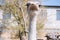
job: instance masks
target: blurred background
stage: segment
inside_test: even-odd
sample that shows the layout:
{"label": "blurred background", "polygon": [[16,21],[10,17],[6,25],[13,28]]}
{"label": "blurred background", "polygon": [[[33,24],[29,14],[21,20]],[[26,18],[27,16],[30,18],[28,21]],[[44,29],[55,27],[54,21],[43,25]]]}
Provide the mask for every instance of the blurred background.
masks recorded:
{"label": "blurred background", "polygon": [[[38,18],[37,18],[37,39],[41,39],[41,40],[47,40],[47,38],[44,36],[49,35],[49,38],[50,36],[54,36],[55,37],[55,35],[60,35],[60,27],[59,26],[60,26],[59,22],[60,23],[59,19],[60,20],[60,4],[59,3],[60,1],[58,0],[57,2],[56,0],[54,0],[52,1],[52,0],[0,0],[0,40],[24,40],[24,38],[26,38],[26,40],[28,39],[28,33],[29,32],[28,29],[29,29],[29,17],[27,12],[27,7],[25,6],[28,1],[38,1],[40,4],[42,6],[40,8],[41,10],[40,14],[38,15]],[[23,38],[23,37],[25,37]],[[59,1],[59,2],[58,1]],[[56,4],[55,3],[56,3]],[[54,35],[53,35],[54,34]],[[8,36],[7,36],[8,35]],[[55,38],[54,39],[55,39]]]}

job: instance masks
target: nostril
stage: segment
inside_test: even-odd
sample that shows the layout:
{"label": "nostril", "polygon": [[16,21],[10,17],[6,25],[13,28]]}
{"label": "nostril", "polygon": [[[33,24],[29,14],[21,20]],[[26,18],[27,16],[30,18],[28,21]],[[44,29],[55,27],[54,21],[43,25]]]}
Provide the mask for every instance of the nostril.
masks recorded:
{"label": "nostril", "polygon": [[33,3],[32,5],[34,5]]}

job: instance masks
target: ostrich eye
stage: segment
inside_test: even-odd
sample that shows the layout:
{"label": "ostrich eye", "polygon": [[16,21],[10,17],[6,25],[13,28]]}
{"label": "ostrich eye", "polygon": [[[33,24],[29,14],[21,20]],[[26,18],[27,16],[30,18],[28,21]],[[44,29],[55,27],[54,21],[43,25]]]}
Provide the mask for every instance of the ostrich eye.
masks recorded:
{"label": "ostrich eye", "polygon": [[40,4],[39,7],[41,6]]}
{"label": "ostrich eye", "polygon": [[28,7],[30,4],[31,3],[27,3],[26,6]]}

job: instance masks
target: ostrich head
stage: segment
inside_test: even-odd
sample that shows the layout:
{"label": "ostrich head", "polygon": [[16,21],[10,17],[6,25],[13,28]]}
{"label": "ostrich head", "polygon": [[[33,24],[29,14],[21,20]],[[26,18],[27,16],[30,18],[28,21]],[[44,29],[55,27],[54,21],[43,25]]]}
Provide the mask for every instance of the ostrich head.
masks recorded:
{"label": "ostrich head", "polygon": [[27,10],[29,15],[31,14],[32,16],[35,15],[40,14],[38,13],[40,10],[40,6],[39,2],[28,1],[26,5],[27,6]]}
{"label": "ostrich head", "polygon": [[39,6],[40,8],[39,2],[28,1],[26,5],[28,10],[32,11],[36,11],[39,10]]}

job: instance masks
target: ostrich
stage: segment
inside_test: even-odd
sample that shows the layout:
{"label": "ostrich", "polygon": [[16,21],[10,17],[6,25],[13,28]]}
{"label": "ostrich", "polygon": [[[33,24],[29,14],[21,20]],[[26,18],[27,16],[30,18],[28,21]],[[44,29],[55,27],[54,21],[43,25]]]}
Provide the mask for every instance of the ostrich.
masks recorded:
{"label": "ostrich", "polygon": [[27,5],[27,10],[29,17],[29,29],[28,36],[28,40],[37,40],[36,37],[36,25],[37,17],[40,12],[40,7],[39,9],[40,6],[38,2],[33,2],[29,1],[26,5]]}

